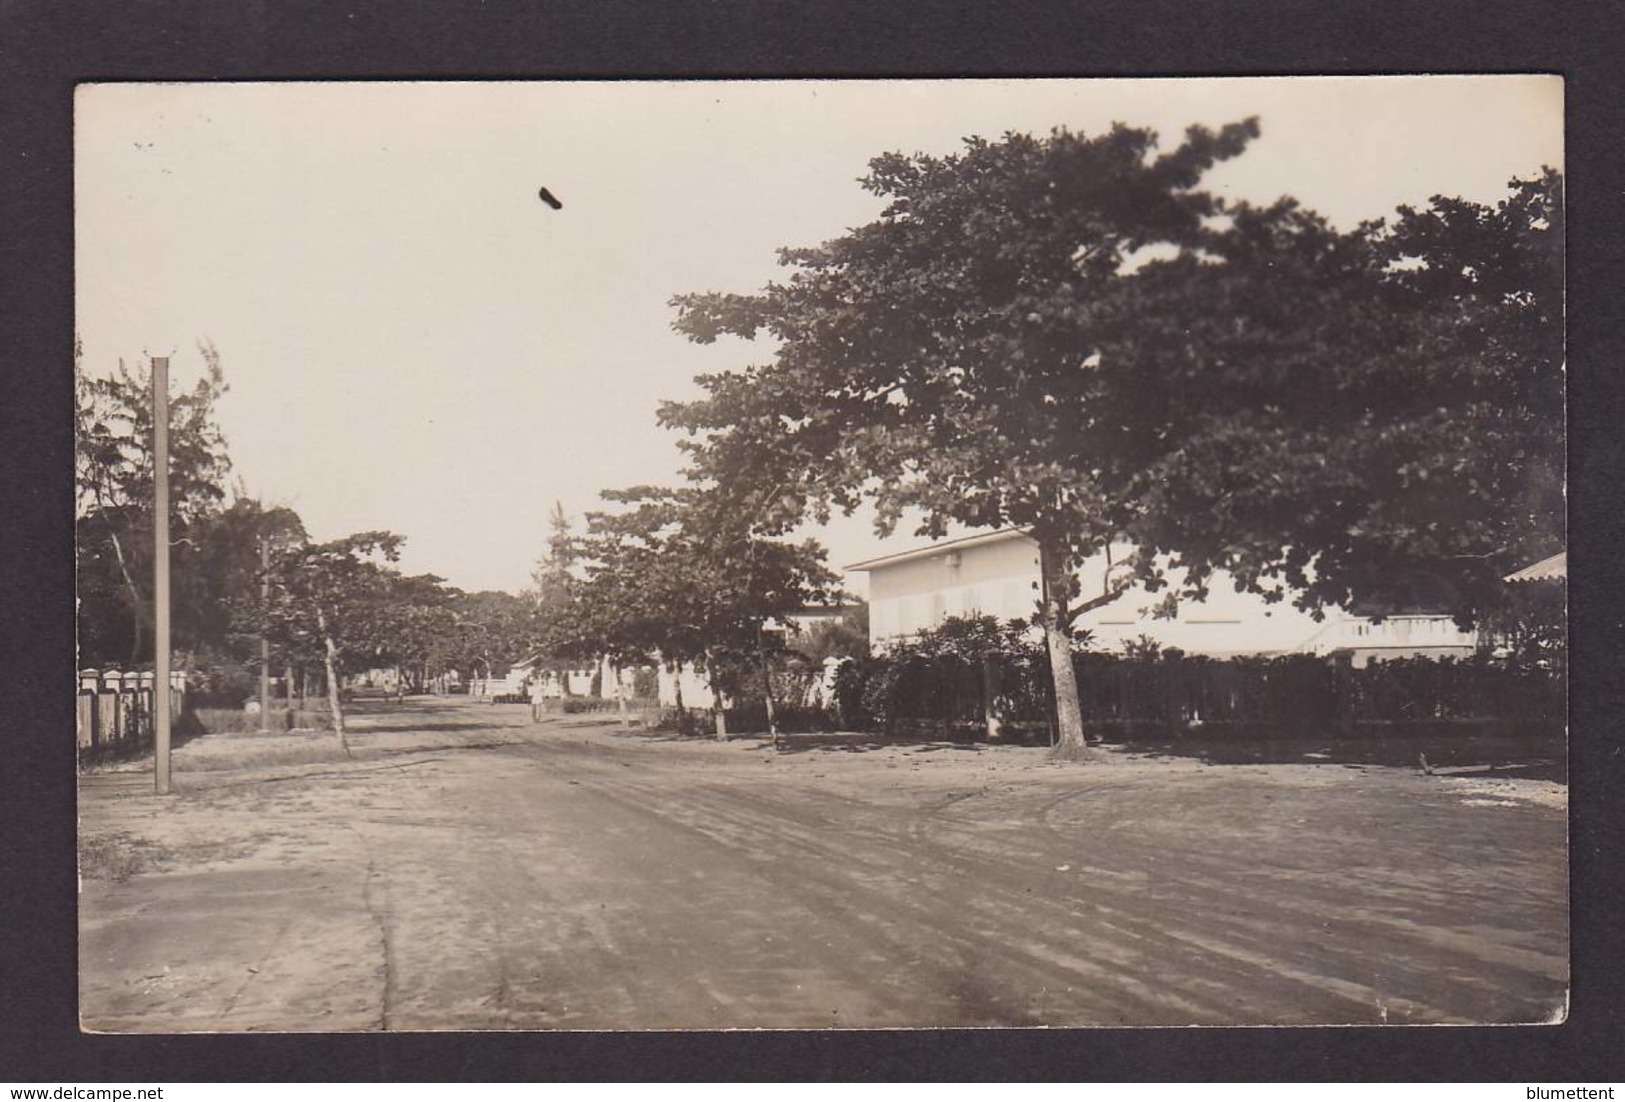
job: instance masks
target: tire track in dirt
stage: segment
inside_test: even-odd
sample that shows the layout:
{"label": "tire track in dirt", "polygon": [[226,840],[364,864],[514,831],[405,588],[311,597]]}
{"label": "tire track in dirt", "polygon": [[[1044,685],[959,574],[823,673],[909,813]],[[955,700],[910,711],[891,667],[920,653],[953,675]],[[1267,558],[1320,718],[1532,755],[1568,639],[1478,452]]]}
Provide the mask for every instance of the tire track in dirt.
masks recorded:
{"label": "tire track in dirt", "polygon": [[[848,925],[841,931],[847,945],[861,950],[856,972],[851,961],[843,966],[852,979],[885,989],[899,970],[942,970],[943,964],[923,951],[926,946],[947,947],[956,964],[937,986],[947,990],[959,984],[962,996],[974,990],[981,1012],[945,1024],[1023,1024],[1029,1018],[1015,1000],[1000,998],[965,981],[971,960],[991,958],[1017,972],[1030,966],[1003,946],[991,947],[945,928],[932,910],[914,906],[838,874],[831,875],[803,864],[787,870],[782,863],[759,851],[760,844],[769,838],[758,829],[760,822],[734,815],[726,804],[699,799],[690,790],[687,802],[695,819],[674,817],[649,802],[649,792],[630,793],[622,786],[595,792],[600,797],[659,823],[665,829],[677,828],[715,848],[737,855],[748,855],[756,876],[778,896],[803,900],[803,909],[814,915],[844,914]],[[890,972],[878,979],[870,969],[889,964]],[[904,929],[918,936],[907,940],[899,934]],[[1053,972],[1041,977],[1053,983]],[[917,975],[903,978],[917,983]]]}
{"label": "tire track in dirt", "polygon": [[[1451,914],[1473,913],[1473,904],[1505,918],[1524,918],[1536,926],[1550,927],[1553,916],[1566,913],[1566,898],[1559,892],[1546,892],[1547,906],[1531,915],[1509,907],[1503,895],[1475,888],[1469,897],[1458,890],[1441,894],[1441,906],[1418,912],[1415,896],[1429,894],[1400,877],[1374,874],[1366,880],[1327,873],[1312,874],[1296,866],[1280,870],[1260,869],[1256,858],[1238,849],[1215,849],[1195,843],[1181,847],[1191,858],[1170,879],[1193,897],[1238,911],[1235,921],[1254,930],[1258,939],[1273,943],[1279,933],[1262,927],[1257,917],[1261,910],[1297,918],[1290,928],[1298,932],[1318,929],[1350,943],[1350,950],[1379,941],[1423,962],[1417,969],[1399,968],[1390,959],[1385,983],[1431,985],[1441,965],[1450,971],[1462,999],[1484,998],[1467,1012],[1494,1021],[1507,1014],[1505,988],[1525,989],[1553,988],[1559,997],[1567,975],[1566,956],[1552,953],[1548,944],[1521,948],[1504,928],[1477,931],[1471,938],[1451,931]],[[1362,856],[1346,847],[1327,851],[1321,866],[1341,869],[1344,856]],[[1404,840],[1365,844],[1368,849],[1408,845]],[[1362,915],[1348,918],[1351,896]],[[1354,970],[1367,953],[1348,959]],[[1318,840],[1323,849],[1331,840]]]}
{"label": "tire track in dirt", "polygon": [[[1055,899],[1038,896],[1035,904],[1055,922],[1075,924],[1086,912],[1113,943],[1095,961],[1062,961],[1065,953],[1046,941],[1020,943],[1027,957],[1066,965],[1093,984],[1125,985],[1162,1006],[1170,993],[1146,991],[1135,966],[1149,953],[1180,963],[1185,1013],[1199,1020],[1234,1017],[1237,991],[1258,984],[1261,975],[1302,988],[1289,1002],[1333,1000],[1340,1020],[1377,1020],[1392,1012],[1436,1018],[1441,974],[1458,989],[1443,995],[1458,1010],[1471,998],[1465,1017],[1496,1020],[1507,1013],[1500,985],[1481,975],[1485,964],[1517,965],[1480,941],[1456,950],[1446,932],[1376,909],[1359,921],[1337,918],[1338,894],[1347,900],[1347,886],[1288,874],[1284,884],[1238,856],[1192,852],[1177,876],[1159,871],[1154,887],[1136,881],[1137,872],[1155,867],[1156,847],[1139,841],[1111,862],[1130,869],[1085,866],[1119,882],[1098,882]],[[643,745],[605,746],[584,740],[562,743],[526,737],[530,753],[566,754],[572,767],[585,766],[583,750],[603,782],[591,787],[608,799],[636,793],[633,810],[686,821],[699,834],[757,861],[765,848],[805,853],[814,862],[843,871],[833,882],[815,885],[803,869],[795,878],[800,891],[819,889],[823,906],[852,906],[855,885],[867,893],[900,894],[894,850],[901,845],[913,858],[913,876],[901,876],[902,892],[928,880],[953,881],[974,867],[981,893],[961,908],[1008,945],[1012,940],[1004,914],[1035,906],[1034,893],[999,883],[1011,851],[985,835],[986,824],[973,817],[947,814],[980,793],[951,793],[915,814],[902,838],[875,815],[873,806],[841,796],[834,815],[809,816],[784,801],[756,796],[745,781],[681,787],[685,800],[671,807],[676,770]],[[1085,790],[1072,789],[1041,802],[1034,817],[1060,844],[1076,845],[1076,827],[1062,828],[1056,811],[1078,800],[1135,799],[1136,784],[1092,778]],[[1168,918],[1186,907],[1167,898],[1204,900],[1199,937]],[[942,938],[935,907],[893,916]],[[1416,892],[1388,891],[1409,908],[1428,892],[1460,904],[1455,892],[1422,884]],[[1523,961],[1540,974],[1562,969],[1562,960],[1532,949]],[[1389,951],[1374,970],[1369,946],[1378,936],[1389,939]],[[648,770],[655,775],[647,785],[633,780]],[[962,960],[969,947],[961,940],[955,948]],[[1408,957],[1424,964],[1407,968]]]}
{"label": "tire track in dirt", "polygon": [[[998,865],[977,859],[976,878],[983,891],[964,906],[982,913],[990,925],[999,926],[1003,937],[1010,937],[1008,923],[1000,925],[999,905],[1006,904],[1019,913],[1035,906],[1054,912],[1051,917],[1058,921],[1084,916],[1072,908],[1078,905],[1088,905],[1106,913],[1122,913],[1120,909],[1107,907],[1097,899],[1069,897],[1053,898],[1034,894],[1018,885],[1000,884],[1012,855],[1005,851],[997,855]],[[921,822],[932,822],[934,817],[927,815],[909,825],[908,835],[916,850],[911,856],[918,860],[931,863],[946,876],[964,879],[968,856],[965,850],[948,850],[939,844],[924,842]],[[814,855],[828,861],[837,861],[854,856],[850,846],[814,846]],[[1135,958],[1129,956],[1118,961],[1096,960],[1090,962],[1098,968],[1119,964],[1118,979],[1132,983],[1135,975],[1127,969],[1135,963]],[[783,813],[780,805],[768,805],[760,809],[768,817],[752,819],[750,830],[757,833],[770,829],[772,818]],[[1152,946],[1157,941],[1125,926],[1112,926],[1110,931]],[[805,848],[809,845],[807,839],[822,837],[831,824],[825,823],[815,825],[810,835],[791,838]],[[1032,946],[1035,951],[1051,958],[1061,952],[1053,945],[1039,943]],[[749,794],[733,793],[735,799],[746,801],[753,799]],[[1116,947],[1108,944],[1096,948],[1109,953]],[[856,837],[865,838],[867,832],[858,832]],[[1160,992],[1160,998],[1167,998],[1167,992]]]}
{"label": "tire track in dirt", "polygon": [[[1110,887],[1097,888],[1092,894],[1051,897],[999,883],[1009,870],[1011,854],[1002,852],[989,859],[975,858],[975,876],[981,891],[961,906],[980,915],[1002,940],[1025,947],[1034,958],[1077,967],[1077,959],[1054,943],[1025,938],[1013,943],[1015,929],[1004,912],[1030,924],[1033,910],[1048,911],[1056,929],[1085,916],[1078,906],[1093,910],[1089,926],[1113,937],[1089,940],[1090,950],[1103,955],[1089,961],[1094,972],[1109,972],[1119,986],[1166,1009],[1171,1006],[1186,1013],[1185,1022],[1233,1020],[1238,996],[1260,973],[1243,952],[1218,942],[1207,945],[1204,952],[1192,952],[1192,942],[1162,928],[1163,913],[1134,912],[1120,893],[1102,899]],[[1343,1008],[1339,1014],[1367,1017],[1370,1003],[1334,985],[1313,983],[1300,975],[1291,977],[1299,989],[1289,995],[1293,1004],[1326,1000],[1329,992]],[[1160,956],[1163,971],[1174,956],[1182,956],[1188,964],[1177,970],[1184,988],[1177,994],[1165,986],[1150,986],[1143,979],[1148,955]],[[915,851],[918,858],[937,860],[954,875],[964,877],[969,859],[968,849],[935,856],[926,848]],[[828,851],[823,856],[833,860],[839,855]]]}
{"label": "tire track in dirt", "polygon": [[[1139,983],[1130,962],[1087,959],[1047,942],[1019,937],[1007,916],[974,905],[976,924],[966,933],[963,924],[947,925],[939,904],[912,902],[877,884],[823,869],[840,869],[856,860],[874,873],[888,873],[893,867],[880,857],[858,853],[851,844],[859,835],[844,835],[839,846],[817,840],[817,834],[784,829],[783,807],[765,814],[742,811],[737,804],[745,795],[732,790],[721,800],[714,791],[690,789],[684,793],[681,816],[658,804],[667,791],[620,782],[598,794],[630,809],[681,825],[711,843],[751,854],[768,841],[791,846],[813,859],[785,875],[775,859],[755,853],[767,877],[781,890],[810,897],[821,910],[847,910],[861,922],[864,940],[887,960],[920,953],[921,944],[945,947],[952,959],[947,969],[963,978],[967,973],[996,974],[999,993],[982,992],[983,1003],[1004,1009],[994,1020],[974,1024],[1179,1023],[1216,1016],[1218,1005],[1194,1003],[1188,996]],[[1069,985],[1086,1016],[1051,1017],[1023,1006],[1034,998],[1010,991],[1044,992]],[[1005,899],[1020,911],[1032,907],[1032,896],[1001,887]],[[939,869],[956,875],[954,863],[931,857]],[[913,941],[899,938],[898,929],[917,934]]]}
{"label": "tire track in dirt", "polygon": [[[1199,836],[1181,835],[1182,792],[1150,800],[1142,778],[1035,775],[954,792],[909,769],[889,785],[874,772],[852,787],[822,783],[806,768],[757,772],[771,757],[663,753],[659,743],[606,743],[518,731],[516,740],[478,748],[525,763],[493,790],[517,810],[544,780],[618,808],[611,818],[640,825],[600,855],[678,829],[735,869],[725,899],[778,898],[777,920],[812,938],[838,926],[845,953],[797,957],[853,988],[876,991],[876,1013],[919,1023],[922,990],[957,1017],[941,1024],[1221,1023],[1508,1019],[1530,1003],[1506,989],[1554,988],[1550,973],[1566,974],[1566,961],[1538,942],[1521,943],[1505,921],[1465,933],[1447,924],[1482,898],[1496,913],[1549,917],[1551,893],[1529,890],[1516,906],[1461,882],[1472,869],[1445,843],[1431,842],[1429,860],[1454,871],[1436,882],[1379,866],[1348,867],[1360,849],[1310,831],[1311,857],[1266,869],[1246,846],[1216,847]],[[547,895],[518,842],[497,829],[510,809],[479,807],[480,869],[466,888],[472,919],[492,928],[500,957],[485,1001],[507,1024],[566,1024],[575,1017],[515,995],[543,991],[556,941],[591,959],[589,970],[616,977],[622,917],[582,911],[537,927],[514,899]],[[760,1010],[739,970],[678,958],[656,962],[660,983],[686,982],[731,1020]],[[363,891],[384,949],[384,1016],[394,1029],[404,1025],[389,875],[369,848]],[[631,1017],[652,978],[615,980],[603,998]],[[712,920],[708,900],[691,897],[662,906],[670,921],[703,925]],[[453,829],[458,817],[428,813],[380,816],[379,823]],[[682,930],[662,934],[662,952],[682,953],[690,940]],[[1384,838],[1419,850],[1421,838],[1388,824]],[[505,953],[528,939],[541,950],[516,965]],[[1222,801],[1229,790],[1213,778],[1204,793]],[[1158,823],[1147,806],[1173,810],[1173,823]],[[1343,915],[1351,894],[1362,897],[1358,914]],[[412,1018],[434,1013],[415,996]],[[695,850],[666,849],[677,861]],[[419,953],[414,969],[434,966]]]}
{"label": "tire track in dirt", "polygon": [[[1296,884],[1286,884],[1268,894],[1228,883],[1229,868],[1212,873],[1186,868],[1178,876],[1162,877],[1161,890],[1204,899],[1203,934],[1169,926],[1167,904],[1147,908],[1140,892],[1113,892],[1110,885],[1091,885],[1087,894],[1059,900],[1037,899],[1038,907],[1077,916],[1066,904],[1087,905],[1109,920],[1106,930],[1183,960],[1179,975],[1208,989],[1233,1012],[1237,993],[1264,973],[1342,1008],[1333,1020],[1381,1020],[1395,1011],[1426,1020],[1459,1016],[1499,1021],[1508,1011],[1501,987],[1475,978],[1486,962],[1482,952],[1454,952],[1426,928],[1393,920],[1349,922],[1293,899]],[[829,819],[802,822],[793,830],[783,829],[792,812],[781,801],[769,803],[753,816],[738,816],[737,807],[755,798],[734,790],[727,795],[733,806],[703,802],[710,834],[717,835],[716,825],[730,820],[743,835],[760,839],[774,836],[827,862],[865,862],[864,853],[852,844],[865,833]],[[961,849],[934,855],[920,843],[926,826],[936,830],[973,822],[958,816],[951,820],[927,812],[909,830],[914,855],[950,873],[970,861],[979,866],[979,880],[995,898],[972,900],[968,908],[997,917],[998,906],[1015,893],[997,887],[999,869],[991,868],[986,837],[969,838]],[[1454,962],[1450,1011],[1440,1009],[1436,968],[1409,970],[1390,956],[1378,977],[1371,974],[1369,946],[1380,937],[1426,938],[1422,961],[1434,960],[1442,949]],[[1048,813],[1064,802],[1102,794],[1108,787],[1131,794],[1134,786],[1094,784],[1085,792],[1067,792],[1040,806],[1039,817],[1053,823]],[[657,802],[664,794],[658,786],[642,788],[644,802]],[[1318,928],[1343,942],[1342,948],[1309,935]],[[1028,949],[1055,959],[1054,946],[1026,944]],[[818,838],[841,833],[842,846],[821,845]],[[1250,917],[1260,907],[1275,912],[1271,921]],[[1285,927],[1293,931],[1284,942],[1281,918],[1296,919]],[[870,858],[869,868],[885,870],[885,860]],[[1138,848],[1142,866],[1149,867],[1151,855]],[[1091,978],[1099,979],[1100,962],[1092,962]],[[1203,971],[1215,974],[1206,983],[1196,980]],[[688,804],[696,807],[696,791],[688,791]],[[1201,1008],[1203,1018],[1217,1009],[1210,1004]],[[625,791],[629,781],[622,779],[614,786]],[[992,856],[1007,863],[1008,852]],[[1219,914],[1227,906],[1240,913]],[[1014,901],[1031,907],[1032,898]]]}
{"label": "tire track in dirt", "polygon": [[[1227,941],[1246,952],[1280,958],[1283,933],[1303,943],[1307,931],[1322,931],[1320,938],[1300,950],[1285,963],[1300,967],[1320,959],[1322,969],[1333,963],[1344,976],[1357,974],[1371,961],[1370,945],[1383,944],[1389,953],[1381,972],[1384,991],[1372,993],[1391,1010],[1401,1001],[1422,1005],[1438,1001],[1438,966],[1446,965],[1455,988],[1449,995],[1454,1012],[1470,1020],[1500,1021],[1510,1014],[1506,989],[1552,988],[1557,999],[1566,980],[1566,959],[1548,952],[1511,950],[1480,937],[1465,946],[1442,925],[1428,925],[1370,907],[1363,921],[1344,918],[1350,893],[1348,885],[1318,885],[1323,891],[1306,891],[1305,879],[1293,871],[1284,876],[1261,875],[1256,862],[1234,852],[1185,849],[1186,857],[1196,857],[1165,878],[1166,885],[1208,905],[1202,920],[1207,933],[1228,932]],[[1510,1012],[1516,1020],[1539,1020],[1549,1004],[1525,1001],[1525,1010]],[[1416,967],[1402,966],[1395,945]],[[1280,915],[1293,919],[1283,930],[1275,920]],[[1255,917],[1266,910],[1270,919]]]}
{"label": "tire track in dirt", "polygon": [[[975,870],[968,869],[964,851],[946,845],[939,834],[930,833],[928,828],[942,826],[947,820],[929,809],[908,820],[897,838],[888,838],[885,823],[854,831],[848,842],[875,846],[884,854],[894,854],[905,843],[915,868],[932,870],[944,881],[977,880],[978,892],[962,906],[978,913],[987,927],[999,929],[999,937],[1008,941],[1013,931],[1007,911],[1020,915],[1035,907],[1052,911],[1051,918],[1058,922],[1086,917],[1069,906],[1078,900],[1051,898],[1018,883],[1003,883],[1010,875],[1010,852],[1000,851],[997,864],[979,863]],[[1134,988],[1139,995],[1166,1002],[1170,993],[1148,989],[1138,981],[1135,965],[1141,963],[1135,955],[1109,942],[1092,946],[1100,955],[1087,961],[1090,971],[1112,973],[1113,978]],[[822,843],[839,826],[828,818],[807,823],[807,834],[787,837],[829,863],[837,863],[853,854],[850,844],[838,846]],[[770,803],[749,793],[733,793],[737,801],[757,804],[752,829],[770,829],[773,818],[788,813],[781,803]],[[1068,954],[1053,944],[1026,939],[1027,947],[1035,956],[1054,958]],[[1133,940],[1141,940],[1131,931],[1123,930]],[[1187,1002],[1182,1009],[1198,1009]]]}
{"label": "tire track in dirt", "polygon": [[[366,867],[362,879],[363,904],[377,928],[380,942],[380,964],[382,979],[379,1001],[378,1028],[383,1031],[390,1031],[397,997],[398,968],[394,933],[392,927],[394,919],[392,906],[389,898],[387,874],[381,874],[373,846],[363,831],[351,821],[344,824],[357,838],[365,854]],[[374,881],[383,879],[383,898],[381,906],[375,894]]]}
{"label": "tire track in dirt", "polygon": [[280,947],[292,923],[292,918],[286,918],[278,924],[276,931],[266,942],[264,950],[259,956],[255,965],[248,968],[242,981],[225,1001],[215,1016],[215,1026],[219,1026],[227,1021],[248,989],[252,985],[265,964]]}
{"label": "tire track in dirt", "polygon": [[[552,969],[554,991],[574,992],[570,1005],[533,1013],[526,1024],[601,1029],[607,1022],[644,1028],[768,1026],[826,1026],[842,1015],[865,1024],[908,1024],[909,1003],[885,1010],[869,994],[874,976],[859,969],[820,970],[815,948],[787,944],[764,952],[752,947],[765,929],[773,932],[766,940],[783,944],[784,929],[820,930],[829,917],[805,911],[788,892],[762,892],[758,870],[711,843],[697,851],[692,830],[606,795],[577,776],[564,779],[550,796],[531,778],[517,777],[504,793],[525,785],[533,800],[554,804],[554,816],[612,822],[616,838],[610,850],[595,849],[588,881],[570,876],[567,896],[553,899],[560,909],[557,933],[533,955],[531,983],[541,983],[540,971]],[[648,926],[647,893],[658,896],[659,925]],[[582,892],[603,892],[610,905],[592,905],[597,896]],[[734,904],[748,905],[749,914],[733,914]]]}

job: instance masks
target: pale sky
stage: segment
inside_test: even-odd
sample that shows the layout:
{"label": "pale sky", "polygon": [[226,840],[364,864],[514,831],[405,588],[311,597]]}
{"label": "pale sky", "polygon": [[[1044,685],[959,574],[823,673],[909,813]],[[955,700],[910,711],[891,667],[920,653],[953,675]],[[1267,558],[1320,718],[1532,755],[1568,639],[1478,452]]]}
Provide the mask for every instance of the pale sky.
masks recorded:
{"label": "pale sky", "polygon": [[[654,423],[658,400],[696,396],[693,375],[743,366],[767,351],[742,341],[692,347],[670,329],[672,294],[708,290],[750,292],[779,275],[774,249],[822,242],[877,216],[880,204],[855,184],[871,156],[888,151],[953,153],[964,136],[1067,127],[1092,134],[1117,121],[1156,129],[1170,148],[1192,122],[1215,126],[1258,114],[1264,132],[1245,154],[1210,173],[1205,186],[1230,197],[1267,201],[1289,193],[1344,228],[1441,193],[1494,202],[1510,178],[1562,165],[1562,83],[1550,76],[1308,79],[478,83],[132,84],[82,86],[76,101],[77,325],[90,371],[168,352],[178,386],[200,373],[199,338],[216,343],[230,389],[217,410],[237,473],[249,494],[295,507],[316,539],[380,527],[405,535],[404,569],[438,573],[464,589],[521,589],[545,543],[547,511],[556,498],[577,522],[603,488],[678,482],[677,437]],[[881,542],[862,515],[818,532],[836,567],[920,543],[905,532]],[[537,198],[545,185],[565,204],[555,212]]]}

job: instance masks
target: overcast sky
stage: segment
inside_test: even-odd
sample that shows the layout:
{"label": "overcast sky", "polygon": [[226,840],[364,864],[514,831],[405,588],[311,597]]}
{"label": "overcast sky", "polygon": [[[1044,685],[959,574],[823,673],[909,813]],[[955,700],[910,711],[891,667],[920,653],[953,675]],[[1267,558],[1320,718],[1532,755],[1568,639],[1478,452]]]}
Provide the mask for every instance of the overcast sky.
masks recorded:
{"label": "overcast sky", "polygon": [[[675,436],[654,424],[658,400],[695,396],[694,374],[742,366],[763,350],[741,342],[692,347],[670,330],[672,294],[705,290],[751,291],[778,275],[776,247],[822,242],[878,215],[879,203],[856,186],[870,156],[886,151],[952,153],[964,136],[1065,127],[1093,133],[1116,121],[1155,128],[1172,147],[1186,126],[1261,116],[1263,137],[1206,179],[1222,195],[1264,201],[1289,193],[1344,227],[1440,193],[1493,202],[1509,179],[1561,164],[1562,84],[1552,77],[1092,81],[286,84],[108,85],[81,87],[76,104],[77,327],[91,372],[111,371],[118,359],[170,353],[178,384],[197,377],[201,337],[218,346],[230,389],[218,410],[237,473],[250,494],[295,507],[317,539],[381,527],[406,535],[405,569],[438,573],[464,589],[524,587],[545,539],[547,510],[556,498],[573,518],[596,506],[599,489],[678,480]],[[920,542],[904,533],[882,543],[861,516],[821,532],[837,566]],[[537,198],[544,185],[565,204],[555,212]]]}

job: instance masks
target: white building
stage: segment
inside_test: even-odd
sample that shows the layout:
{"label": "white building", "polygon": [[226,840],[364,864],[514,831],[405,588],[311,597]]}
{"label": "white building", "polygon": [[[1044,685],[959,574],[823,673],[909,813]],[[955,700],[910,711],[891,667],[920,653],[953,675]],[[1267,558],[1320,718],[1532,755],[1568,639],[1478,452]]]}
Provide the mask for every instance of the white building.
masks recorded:
{"label": "white building", "polygon": [[475,696],[518,695],[528,693],[531,683],[540,678],[543,684],[543,695],[550,698],[565,695],[579,697],[591,695],[595,678],[600,684],[598,696],[608,699],[614,697],[615,667],[606,661],[601,661],[596,668],[590,666],[559,671],[549,668],[540,654],[531,654],[512,664],[501,678],[473,678],[469,684],[470,694]]}
{"label": "white building", "polygon": [[657,669],[657,689],[658,701],[662,706],[673,707],[677,702],[679,685],[684,706],[691,709],[702,709],[712,707],[713,693],[708,675],[690,663],[685,663],[676,669],[669,669],[662,663]]}
{"label": "white building", "polygon": [[[1216,571],[1201,602],[1170,597],[1173,585],[1152,594],[1136,583],[1109,604],[1080,616],[1074,627],[1090,632],[1095,650],[1121,651],[1124,643],[1146,637],[1163,646],[1206,655],[1351,652],[1358,666],[1371,658],[1473,653],[1476,637],[1458,630],[1448,616],[1425,614],[1388,616],[1381,622],[1332,609],[1319,621],[1286,601],[1267,603],[1261,595],[1237,591],[1229,575]],[[1042,591],[1038,544],[1021,529],[1011,528],[932,544],[848,566],[848,570],[870,574],[870,641],[877,648],[912,636],[950,617],[991,615],[1001,620],[1032,618]],[[1109,563],[1104,553],[1084,564],[1079,578],[1084,598],[1104,592]]]}

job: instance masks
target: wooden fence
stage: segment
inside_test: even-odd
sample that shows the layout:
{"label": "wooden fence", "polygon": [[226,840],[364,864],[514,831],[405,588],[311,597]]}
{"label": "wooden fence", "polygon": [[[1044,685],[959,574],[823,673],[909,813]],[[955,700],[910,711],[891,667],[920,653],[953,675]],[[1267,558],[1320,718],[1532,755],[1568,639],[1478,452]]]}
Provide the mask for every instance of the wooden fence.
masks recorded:
{"label": "wooden fence", "polygon": [[[80,755],[95,754],[120,748],[132,748],[150,744],[153,736],[154,673],[86,670],[79,673],[77,682],[76,745]],[[176,672],[171,675],[170,697],[171,717],[180,717],[186,704],[186,682],[184,673]]]}

